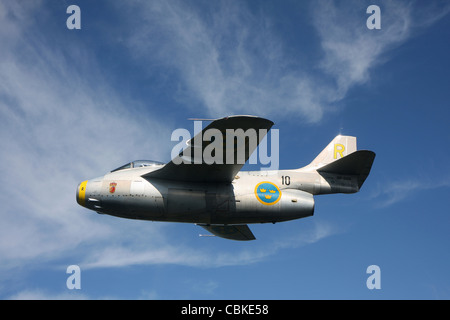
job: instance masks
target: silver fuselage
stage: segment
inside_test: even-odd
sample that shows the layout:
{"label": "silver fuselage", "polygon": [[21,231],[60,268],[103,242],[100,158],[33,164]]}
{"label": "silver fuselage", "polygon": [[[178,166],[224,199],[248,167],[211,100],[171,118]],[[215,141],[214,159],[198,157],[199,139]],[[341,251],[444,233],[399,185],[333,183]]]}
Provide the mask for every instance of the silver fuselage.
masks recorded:
{"label": "silver fuselage", "polygon": [[[82,182],[77,188],[77,200],[79,204],[98,213],[133,219],[210,224],[237,224],[279,222],[301,218],[313,215],[314,209],[314,200],[313,195],[333,193],[351,193],[359,191],[355,177],[334,175],[327,176],[307,167],[294,170],[260,171],[240,171],[231,183],[200,183],[148,178],[141,177],[154,170],[159,170],[161,166],[132,168],[109,173],[101,177]],[[271,197],[276,197],[276,201],[269,202]]]}

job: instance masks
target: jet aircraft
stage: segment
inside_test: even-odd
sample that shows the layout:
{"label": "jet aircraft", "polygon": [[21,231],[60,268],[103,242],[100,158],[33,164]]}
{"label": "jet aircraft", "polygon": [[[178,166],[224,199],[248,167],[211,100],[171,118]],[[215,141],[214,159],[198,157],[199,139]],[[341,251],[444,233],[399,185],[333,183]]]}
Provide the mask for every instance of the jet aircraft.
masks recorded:
{"label": "jet aircraft", "polygon": [[[376,154],[367,150],[357,150],[356,137],[339,135],[335,137],[311,163],[301,168],[289,170],[240,171],[244,164],[273,125],[273,121],[253,116],[230,116],[213,121],[192,139],[188,141],[185,149],[166,164],[154,161],[139,160],[130,162],[100,177],[82,182],[77,186],[76,201],[82,206],[100,213],[125,218],[158,221],[194,223],[204,228],[214,235],[233,240],[255,240],[254,236],[248,225],[258,223],[274,223],[312,216],[314,212],[314,196],[325,194],[358,192],[369,174]],[[220,143],[211,138],[203,139],[209,130],[223,139]],[[239,151],[244,149],[244,161],[237,161]],[[256,143],[252,143],[250,133],[256,133]],[[213,144],[220,149],[211,152]],[[235,152],[230,158],[230,150]]]}

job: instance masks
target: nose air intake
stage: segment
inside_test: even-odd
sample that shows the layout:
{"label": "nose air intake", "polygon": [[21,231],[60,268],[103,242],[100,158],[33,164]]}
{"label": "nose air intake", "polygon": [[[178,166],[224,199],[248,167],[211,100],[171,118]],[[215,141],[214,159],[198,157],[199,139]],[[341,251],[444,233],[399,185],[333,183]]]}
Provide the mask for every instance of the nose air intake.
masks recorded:
{"label": "nose air intake", "polygon": [[88,181],[87,180],[80,183],[77,188],[76,197],[77,203],[82,206],[85,207],[85,200],[86,186]]}

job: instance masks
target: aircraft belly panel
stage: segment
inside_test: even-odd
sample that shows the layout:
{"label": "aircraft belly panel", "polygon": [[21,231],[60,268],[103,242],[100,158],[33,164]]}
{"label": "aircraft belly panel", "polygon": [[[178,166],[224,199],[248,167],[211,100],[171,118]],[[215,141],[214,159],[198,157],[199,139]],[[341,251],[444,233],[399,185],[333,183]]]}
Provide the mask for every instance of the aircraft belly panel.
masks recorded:
{"label": "aircraft belly panel", "polygon": [[196,190],[180,188],[168,188],[166,218],[171,221],[192,222],[200,222],[209,223],[210,219],[210,216],[206,209],[207,208],[206,193],[204,190]]}

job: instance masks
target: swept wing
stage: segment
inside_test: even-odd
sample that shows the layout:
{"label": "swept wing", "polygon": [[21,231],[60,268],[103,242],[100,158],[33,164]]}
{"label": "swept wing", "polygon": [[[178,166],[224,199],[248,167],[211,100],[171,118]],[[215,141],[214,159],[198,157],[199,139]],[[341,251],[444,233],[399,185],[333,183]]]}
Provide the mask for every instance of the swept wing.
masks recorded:
{"label": "swept wing", "polygon": [[[179,155],[173,159],[162,168],[143,175],[146,178],[155,178],[191,182],[231,182],[267,133],[274,124],[272,121],[263,118],[252,116],[231,116],[215,120],[188,142],[188,146]],[[221,147],[222,153],[222,157],[218,159],[215,153],[211,159],[212,142],[217,151]],[[220,143],[216,140],[217,135],[221,135]],[[211,133],[215,133],[216,137],[211,138]],[[243,157],[237,158],[243,152]],[[229,158],[231,154],[233,158]]]}

